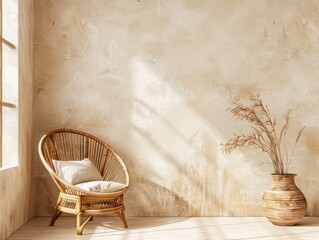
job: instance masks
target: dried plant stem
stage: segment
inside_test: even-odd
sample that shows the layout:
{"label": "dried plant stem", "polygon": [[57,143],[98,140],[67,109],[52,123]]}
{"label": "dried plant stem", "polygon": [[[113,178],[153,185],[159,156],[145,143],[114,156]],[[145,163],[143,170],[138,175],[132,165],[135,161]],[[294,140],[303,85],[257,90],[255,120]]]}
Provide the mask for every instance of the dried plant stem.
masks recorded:
{"label": "dried plant stem", "polygon": [[289,157],[287,166],[289,167],[292,160],[292,157],[294,153],[296,146],[300,138],[302,133],[305,128],[305,126],[299,130],[297,137],[294,144],[293,149],[290,155],[290,159]]}
{"label": "dried plant stem", "polygon": [[237,120],[244,120],[251,124],[252,132],[248,135],[237,135],[224,144],[222,144],[222,151],[225,153],[229,153],[240,147],[250,147],[259,149],[263,152],[267,153],[273,166],[275,173],[283,174],[288,172],[294,151],[304,128],[299,131],[291,154],[288,157],[288,152],[286,146],[286,137],[289,124],[290,114],[290,109],[284,116],[285,123],[278,136],[276,129],[276,119],[271,117],[268,107],[263,104],[261,99],[257,96],[250,96],[251,106],[245,106],[236,102],[233,108],[228,109]]}

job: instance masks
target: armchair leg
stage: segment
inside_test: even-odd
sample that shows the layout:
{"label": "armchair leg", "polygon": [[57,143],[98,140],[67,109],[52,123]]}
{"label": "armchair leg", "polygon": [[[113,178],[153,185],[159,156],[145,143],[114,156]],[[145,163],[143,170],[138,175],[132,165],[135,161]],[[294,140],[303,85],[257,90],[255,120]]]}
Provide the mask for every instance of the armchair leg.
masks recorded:
{"label": "armchair leg", "polygon": [[92,221],[91,219],[94,217],[91,215],[88,216],[86,220],[82,223],[82,213],[78,213],[80,214],[77,214],[77,235],[82,235],[83,229],[85,225],[88,221]]}
{"label": "armchair leg", "polygon": [[78,196],[76,202],[76,210],[77,214],[76,215],[77,219],[76,224],[77,231],[77,235],[82,235],[82,233],[83,227],[81,226],[82,214],[82,200],[81,196]]}
{"label": "armchair leg", "polygon": [[54,226],[55,222],[60,216],[62,213],[60,210],[56,209],[55,210],[55,211],[53,215],[50,223],[49,226]]}
{"label": "armchair leg", "polygon": [[82,217],[83,213],[82,208],[82,197],[80,196],[79,195],[76,201],[76,205],[77,215],[76,213],[77,218],[76,225],[77,231],[77,235],[82,235],[83,229],[86,223],[92,219],[94,217],[91,215],[89,215],[86,220],[82,223]]}
{"label": "armchair leg", "polygon": [[128,226],[125,215],[125,209],[124,208],[122,209],[116,214],[122,221],[124,228],[128,228]]}
{"label": "armchair leg", "polygon": [[77,214],[77,223],[76,221],[77,226],[76,224],[77,230],[77,235],[82,235],[83,228],[81,224],[82,217],[82,213],[81,212]]}
{"label": "armchair leg", "polygon": [[55,211],[53,215],[50,223],[49,226],[54,226],[55,222],[60,216],[62,213],[59,209],[58,211],[58,208],[62,200],[62,199],[59,195],[58,199],[55,209]]}

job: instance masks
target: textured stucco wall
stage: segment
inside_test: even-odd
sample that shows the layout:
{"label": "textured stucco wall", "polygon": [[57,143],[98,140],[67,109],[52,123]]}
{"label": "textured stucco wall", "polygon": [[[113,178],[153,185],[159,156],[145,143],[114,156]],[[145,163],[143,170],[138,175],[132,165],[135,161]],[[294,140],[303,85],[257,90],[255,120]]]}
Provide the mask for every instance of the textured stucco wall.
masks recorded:
{"label": "textured stucco wall", "polygon": [[[259,93],[279,120],[282,113],[289,108],[293,109],[292,130],[298,130],[304,123],[307,127],[296,152],[296,161],[291,171],[298,174],[297,181],[309,201],[309,215],[319,215],[318,202],[319,180],[316,173],[319,169],[318,155],[319,91],[319,32],[319,1],[269,1],[179,0],[173,1],[59,0],[35,0],[35,139],[36,145],[42,134],[54,128],[69,127],[88,131],[108,141],[122,156],[131,173],[131,188],[126,195],[127,214],[140,216],[167,215],[219,216],[224,215],[261,215],[260,200],[263,192],[270,182],[271,167],[266,164],[259,166],[265,160],[255,152],[239,151],[227,156],[221,154],[219,145],[237,132],[242,130],[242,125],[234,120],[225,110],[232,102],[247,98],[248,93]],[[35,148],[34,154],[36,163],[36,215],[47,215],[52,211],[58,191],[41,164]]]}
{"label": "textured stucco wall", "polygon": [[20,166],[0,171],[0,239],[4,239],[23,225],[34,215],[33,201],[32,158],[32,142],[33,91],[33,37],[34,33],[33,22],[34,16],[32,0],[24,0],[16,2],[19,3],[19,44],[18,48],[19,60],[19,102],[18,106],[19,116],[19,165]]}

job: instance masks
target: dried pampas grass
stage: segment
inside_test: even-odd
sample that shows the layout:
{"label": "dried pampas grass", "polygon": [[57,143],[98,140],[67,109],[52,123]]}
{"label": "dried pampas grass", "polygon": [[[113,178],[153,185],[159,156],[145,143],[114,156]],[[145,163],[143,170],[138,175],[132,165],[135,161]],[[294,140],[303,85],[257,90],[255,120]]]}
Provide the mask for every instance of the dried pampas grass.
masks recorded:
{"label": "dried pampas grass", "polygon": [[293,154],[296,146],[305,127],[301,128],[298,133],[291,153],[289,155],[286,145],[286,137],[289,124],[291,110],[288,110],[284,115],[284,124],[279,133],[276,129],[276,119],[271,117],[268,107],[262,103],[262,100],[259,96],[251,95],[249,99],[251,103],[249,107],[239,103],[234,103],[234,107],[228,109],[233,116],[238,120],[242,120],[251,124],[252,131],[249,135],[236,135],[227,142],[221,145],[223,153],[230,153],[240,147],[249,147],[260,150],[268,154],[274,169],[275,173],[280,174],[288,173]]}

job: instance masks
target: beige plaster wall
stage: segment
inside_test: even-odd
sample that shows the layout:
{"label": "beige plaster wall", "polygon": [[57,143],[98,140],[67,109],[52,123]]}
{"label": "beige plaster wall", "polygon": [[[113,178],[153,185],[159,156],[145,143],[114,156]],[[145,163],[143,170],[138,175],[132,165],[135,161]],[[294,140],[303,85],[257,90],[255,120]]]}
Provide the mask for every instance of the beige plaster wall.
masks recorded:
{"label": "beige plaster wall", "polygon": [[[308,125],[296,152],[292,172],[298,173],[297,182],[307,197],[309,215],[319,215],[318,201],[319,181],[317,174],[319,167],[318,155],[319,89],[319,32],[319,1],[265,1],[184,0],[168,1],[67,0],[35,0],[35,140],[37,144],[42,134],[54,128],[69,127],[88,131],[106,140],[121,154],[131,173],[131,187],[126,196],[127,214],[137,216],[175,216],[179,215],[206,216],[242,216],[261,215],[260,202],[262,194],[270,182],[271,166],[267,164],[259,165],[265,161],[259,154],[247,151],[238,151],[231,155],[221,155],[219,144],[243,129],[242,125],[234,120],[225,110],[235,101],[246,99],[249,93],[259,93],[280,122],[281,114],[289,108],[293,108],[293,120],[290,128],[295,131],[303,125]],[[36,215],[49,215],[53,208],[58,191],[41,164],[35,148],[36,170]]]}
{"label": "beige plaster wall", "polygon": [[33,37],[34,33],[33,22],[34,16],[32,0],[19,1],[19,45],[18,49],[19,53],[19,102],[18,106],[19,114],[19,166],[10,169],[0,170],[0,239],[4,239],[23,225],[34,215],[33,201],[32,158],[32,147],[33,141],[32,137],[33,89]]}

